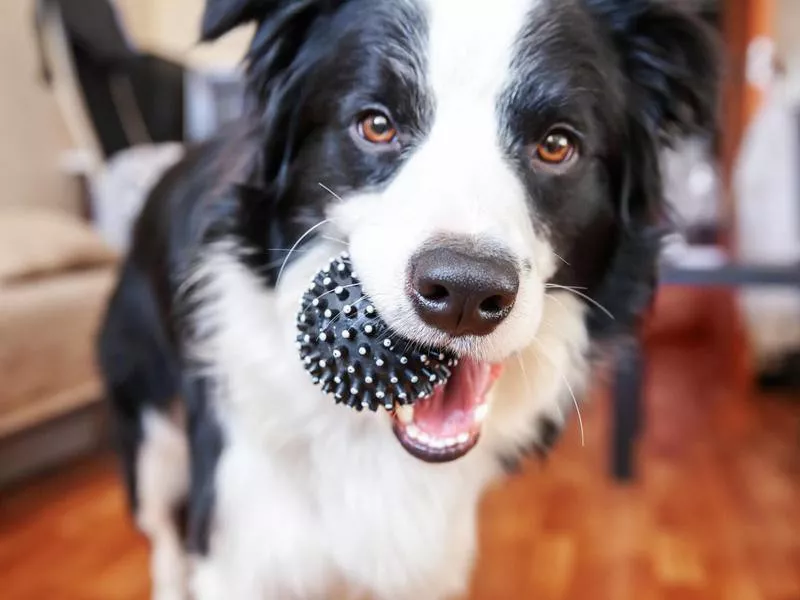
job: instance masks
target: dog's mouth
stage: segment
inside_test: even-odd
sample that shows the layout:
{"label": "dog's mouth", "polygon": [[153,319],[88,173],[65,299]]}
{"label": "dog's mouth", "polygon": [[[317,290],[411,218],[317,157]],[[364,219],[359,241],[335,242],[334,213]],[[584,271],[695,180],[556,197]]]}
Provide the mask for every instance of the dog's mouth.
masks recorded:
{"label": "dog's mouth", "polygon": [[487,395],[493,384],[499,378],[502,366],[465,358],[454,368],[452,375],[447,383],[436,387],[432,395],[409,406],[398,406],[393,413],[393,430],[401,444],[408,452],[417,458],[430,463],[441,463],[453,461],[462,457],[475,447],[480,437],[482,426],[489,410]]}

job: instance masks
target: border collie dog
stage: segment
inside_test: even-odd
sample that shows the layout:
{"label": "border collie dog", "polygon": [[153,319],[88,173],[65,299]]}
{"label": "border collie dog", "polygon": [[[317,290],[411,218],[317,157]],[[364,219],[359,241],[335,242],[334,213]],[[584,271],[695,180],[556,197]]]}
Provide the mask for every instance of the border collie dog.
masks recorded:
{"label": "border collie dog", "polygon": [[[716,70],[714,45],[700,21],[670,5],[646,0],[207,0],[202,36],[209,41],[246,22],[257,25],[247,62],[248,110],[230,129],[189,152],[159,183],[143,210],[100,336],[99,357],[113,413],[135,520],[151,541],[154,598],[212,600],[367,598],[383,600],[441,600],[464,594],[476,553],[476,510],[483,490],[525,455],[546,453],[566,423],[597,359],[633,328],[652,297],[664,212],[658,152],[678,136],[713,127]],[[448,349],[462,358],[446,386],[413,407],[375,413],[339,407],[310,380],[295,347],[298,300],[320,268],[347,250],[365,291],[391,329],[414,343]]]}

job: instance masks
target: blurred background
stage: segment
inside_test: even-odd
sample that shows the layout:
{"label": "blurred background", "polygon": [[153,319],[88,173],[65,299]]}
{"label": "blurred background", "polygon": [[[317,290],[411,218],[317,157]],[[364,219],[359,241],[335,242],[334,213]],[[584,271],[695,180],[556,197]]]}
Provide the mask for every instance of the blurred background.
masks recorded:
{"label": "blurred background", "polygon": [[[726,68],[717,136],[690,140],[664,154],[665,192],[673,203],[680,228],[665,249],[660,293],[638,339],[599,380],[582,412],[587,437],[583,447],[576,421],[548,461],[534,462],[488,495],[481,514],[481,552],[473,583],[472,599],[636,599],[800,600],[800,0],[700,0],[688,3],[719,33]],[[203,0],[3,0],[0,4],[0,486],[0,587],[4,599],[147,599],[147,547],[129,521],[109,446],[107,422],[92,356],[93,336],[136,210],[159,175],[182,155],[185,144],[207,137],[241,110],[240,61],[251,31],[240,30],[210,46],[196,45]]]}

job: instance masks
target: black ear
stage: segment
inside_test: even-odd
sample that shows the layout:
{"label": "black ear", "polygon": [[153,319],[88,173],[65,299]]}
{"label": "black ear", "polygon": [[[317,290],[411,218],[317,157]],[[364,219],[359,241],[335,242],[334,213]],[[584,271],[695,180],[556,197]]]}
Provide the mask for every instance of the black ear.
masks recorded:
{"label": "black ear", "polygon": [[670,228],[668,210],[664,203],[659,151],[661,147],[683,135],[708,132],[716,126],[718,55],[714,37],[700,19],[660,0],[582,0],[612,44],[619,59],[623,77],[621,84],[626,106],[626,126],[619,153],[611,172],[618,212],[617,239],[604,279],[590,291],[593,298],[606,307],[616,316],[614,321],[595,311],[588,316],[588,325],[595,340],[614,339],[620,334],[629,334],[651,302],[656,284],[658,259],[663,234]]}
{"label": "black ear", "polygon": [[201,29],[201,40],[210,41],[218,38],[238,26],[255,19],[256,9],[262,4],[266,3],[261,0],[206,0]]}
{"label": "black ear", "polygon": [[301,8],[318,0],[206,0],[205,11],[203,16],[201,38],[205,41],[210,41],[218,38],[238,26],[254,21],[263,21],[272,15],[275,11],[286,8]]}
{"label": "black ear", "polygon": [[204,16],[203,14],[201,37],[203,41],[211,41],[218,38],[236,27],[251,22],[262,23],[270,19],[277,18],[285,20],[294,15],[299,15],[311,9],[321,9],[338,4],[341,0],[206,0]]}
{"label": "black ear", "polygon": [[611,36],[621,59],[623,69],[630,87],[627,91],[631,110],[638,113],[643,125],[658,135],[670,138],[700,130],[710,130],[716,125],[719,60],[716,39],[700,18],[662,0],[584,0],[589,9],[601,22]]}

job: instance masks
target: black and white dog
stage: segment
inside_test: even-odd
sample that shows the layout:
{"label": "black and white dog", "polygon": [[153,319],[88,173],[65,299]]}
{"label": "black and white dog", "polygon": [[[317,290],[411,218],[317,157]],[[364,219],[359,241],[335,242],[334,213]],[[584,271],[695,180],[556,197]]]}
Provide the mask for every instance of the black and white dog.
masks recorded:
{"label": "black and white dog", "polygon": [[[100,338],[100,361],[115,415],[130,497],[138,524],[151,540],[154,598],[216,600],[351,598],[438,600],[463,594],[476,552],[476,507],[486,486],[527,453],[546,452],[562,429],[595,360],[613,340],[631,330],[653,293],[663,212],[658,151],[666,142],[713,121],[716,67],[713,45],[701,24],[672,6],[651,0],[207,0],[203,38],[214,39],[246,21],[257,23],[246,72],[253,101],[246,117],[218,138],[194,150],[164,177],[144,209]],[[375,307],[394,330],[411,341],[449,348],[462,358],[448,385],[411,409],[362,414],[336,405],[312,383],[295,351],[297,300],[320,268],[346,248]]]}

